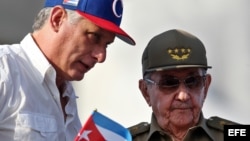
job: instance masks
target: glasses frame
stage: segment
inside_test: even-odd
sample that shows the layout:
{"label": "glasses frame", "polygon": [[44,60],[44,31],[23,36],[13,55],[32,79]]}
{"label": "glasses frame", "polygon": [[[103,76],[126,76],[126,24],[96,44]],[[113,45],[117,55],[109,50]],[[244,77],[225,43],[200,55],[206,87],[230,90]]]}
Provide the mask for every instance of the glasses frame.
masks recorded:
{"label": "glasses frame", "polygon": [[144,78],[145,81],[150,83],[159,87],[166,88],[179,88],[180,84],[182,83],[184,84],[186,88],[192,89],[194,88],[190,88],[188,84],[186,82],[187,79],[193,77],[200,77],[201,79],[201,81],[197,83],[199,83],[203,82],[203,87],[205,83],[204,82],[206,80],[206,76],[208,75],[205,74],[201,76],[199,75],[193,76],[189,76],[183,79],[179,79],[176,77],[172,78],[178,80],[179,82],[178,84],[170,86],[160,84],[160,83],[148,78]]}

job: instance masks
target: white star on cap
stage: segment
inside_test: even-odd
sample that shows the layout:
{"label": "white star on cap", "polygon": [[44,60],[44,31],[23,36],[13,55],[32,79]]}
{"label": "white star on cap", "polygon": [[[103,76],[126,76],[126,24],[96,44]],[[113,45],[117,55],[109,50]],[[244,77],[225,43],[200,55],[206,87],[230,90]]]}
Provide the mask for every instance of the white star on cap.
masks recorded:
{"label": "white star on cap", "polygon": [[93,131],[89,130],[84,130],[79,139],[79,140],[84,139],[88,141],[89,141],[88,133],[89,134]]}

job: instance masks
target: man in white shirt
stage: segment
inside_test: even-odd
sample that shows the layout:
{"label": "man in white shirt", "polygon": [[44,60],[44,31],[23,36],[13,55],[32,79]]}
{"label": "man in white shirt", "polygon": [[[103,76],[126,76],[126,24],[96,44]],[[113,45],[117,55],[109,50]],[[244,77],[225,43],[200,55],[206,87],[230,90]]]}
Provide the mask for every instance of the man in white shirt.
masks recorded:
{"label": "man in white shirt", "polygon": [[18,44],[0,46],[0,139],[4,141],[73,141],[81,127],[81,123],[78,116],[76,101],[76,96],[70,81],[81,80],[84,78],[84,74],[94,67],[96,63],[101,63],[105,61],[107,46],[113,42],[115,37],[117,37],[130,44],[135,45],[134,40],[125,32],[120,27],[123,7],[122,0],[97,0],[93,1],[83,0],[46,0],[45,6],[39,13],[33,26],[33,32],[26,35],[22,41]]}

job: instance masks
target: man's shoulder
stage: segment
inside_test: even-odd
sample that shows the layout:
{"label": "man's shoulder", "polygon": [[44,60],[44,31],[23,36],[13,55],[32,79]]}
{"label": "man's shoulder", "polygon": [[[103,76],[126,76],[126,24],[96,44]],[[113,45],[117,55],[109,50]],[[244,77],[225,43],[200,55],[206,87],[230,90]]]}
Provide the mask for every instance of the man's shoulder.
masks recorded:
{"label": "man's shoulder", "polygon": [[[220,117],[216,116],[211,116],[213,117],[208,118],[206,121],[207,126],[216,130],[222,131],[223,133],[224,129],[224,125],[241,125],[240,123],[236,122]],[[127,128],[129,129],[129,130],[132,136],[133,137],[149,132],[150,128],[150,124],[147,122],[141,122],[137,124]]]}
{"label": "man's shoulder", "polygon": [[227,119],[216,116],[211,116],[213,117],[208,118],[206,122],[207,126],[211,128],[218,129],[216,130],[224,131],[224,125],[239,125],[241,124]]}
{"label": "man's shoulder", "polygon": [[142,134],[149,131],[150,127],[150,124],[147,122],[141,122],[137,124],[128,128],[130,132],[133,137],[138,135],[141,134]]}
{"label": "man's shoulder", "polygon": [[19,51],[20,53],[20,45],[18,44],[3,44],[5,45],[0,45],[0,58],[4,56],[12,54],[11,55],[18,53]]}

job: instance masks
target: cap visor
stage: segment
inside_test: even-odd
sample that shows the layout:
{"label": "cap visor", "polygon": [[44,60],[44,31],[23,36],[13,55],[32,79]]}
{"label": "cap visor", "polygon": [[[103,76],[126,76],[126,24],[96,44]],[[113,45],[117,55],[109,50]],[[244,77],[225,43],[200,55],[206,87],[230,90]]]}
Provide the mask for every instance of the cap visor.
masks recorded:
{"label": "cap visor", "polygon": [[153,68],[145,70],[145,72],[157,71],[161,71],[173,69],[189,68],[207,68],[205,69],[213,68],[211,66],[197,65],[174,65],[176,66],[171,66],[161,67]]}
{"label": "cap visor", "polygon": [[92,15],[82,12],[78,10],[77,11],[78,13],[92,22],[98,26],[106,30],[107,30],[116,34],[116,36],[125,42],[131,45],[135,45],[135,41],[124,31],[119,27],[113,23],[109,21]]}

